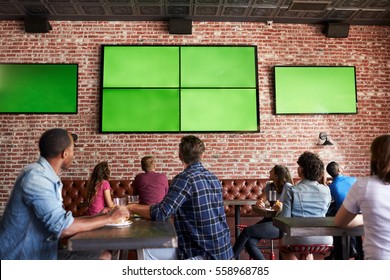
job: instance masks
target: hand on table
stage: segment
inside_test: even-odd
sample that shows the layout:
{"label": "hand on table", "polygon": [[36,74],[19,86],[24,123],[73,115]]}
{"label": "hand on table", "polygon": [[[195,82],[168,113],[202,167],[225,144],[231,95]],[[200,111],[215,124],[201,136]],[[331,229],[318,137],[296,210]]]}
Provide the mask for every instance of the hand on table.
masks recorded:
{"label": "hand on table", "polygon": [[259,199],[256,203],[257,206],[261,208],[265,208],[265,202],[261,199]]}
{"label": "hand on table", "polygon": [[129,217],[129,211],[126,206],[122,206],[122,205],[120,206],[116,206],[107,214],[111,216],[110,217],[112,221],[112,223],[115,223],[120,221],[124,221],[128,219]]}

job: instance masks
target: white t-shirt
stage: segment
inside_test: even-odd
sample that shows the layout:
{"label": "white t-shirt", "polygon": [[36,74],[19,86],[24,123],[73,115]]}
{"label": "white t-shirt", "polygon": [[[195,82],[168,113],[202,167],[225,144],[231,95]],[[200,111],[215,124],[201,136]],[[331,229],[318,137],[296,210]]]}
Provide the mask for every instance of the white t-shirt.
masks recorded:
{"label": "white t-shirt", "polygon": [[364,242],[363,247],[366,259],[383,259],[390,260],[390,184],[387,185],[376,176],[372,176],[358,180],[349,191],[346,198],[343,203],[344,207],[350,212],[356,214],[360,212],[362,213],[364,222]]}

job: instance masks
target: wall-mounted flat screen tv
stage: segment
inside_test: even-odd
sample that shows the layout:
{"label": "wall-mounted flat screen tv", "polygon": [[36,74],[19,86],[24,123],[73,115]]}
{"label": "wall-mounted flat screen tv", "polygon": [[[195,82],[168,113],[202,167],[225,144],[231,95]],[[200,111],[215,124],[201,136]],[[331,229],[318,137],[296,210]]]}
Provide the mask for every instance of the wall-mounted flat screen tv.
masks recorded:
{"label": "wall-mounted flat screen tv", "polygon": [[274,66],[275,114],[357,114],[357,96],[355,66]]}
{"label": "wall-mounted flat screen tv", "polygon": [[77,114],[78,73],[78,64],[8,64],[0,63],[0,113],[5,113],[9,114],[14,113],[23,113],[28,114],[45,113],[52,114],[56,113],[67,114]]}
{"label": "wall-mounted flat screen tv", "polygon": [[102,50],[101,117],[101,133],[140,133],[155,132],[159,133],[202,132],[259,132],[259,126],[257,78],[257,51],[255,46],[165,46],[103,45]]}

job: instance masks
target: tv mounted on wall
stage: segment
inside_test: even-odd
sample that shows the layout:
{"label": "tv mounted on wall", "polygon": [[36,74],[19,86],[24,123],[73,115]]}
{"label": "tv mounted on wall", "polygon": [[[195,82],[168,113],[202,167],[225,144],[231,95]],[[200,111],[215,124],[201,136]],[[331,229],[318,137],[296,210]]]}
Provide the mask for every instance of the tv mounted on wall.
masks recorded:
{"label": "tv mounted on wall", "polygon": [[357,99],[355,66],[274,66],[275,114],[357,114]]}
{"label": "tv mounted on wall", "polygon": [[78,64],[32,64],[0,63],[0,113],[15,114],[23,113],[28,114],[44,113],[51,114],[57,113],[66,114],[77,114],[78,74]]}
{"label": "tv mounted on wall", "polygon": [[257,83],[257,51],[255,46],[157,46],[121,45],[103,45],[102,50],[101,117],[100,129],[102,133],[137,133],[156,132],[160,133],[201,132],[259,132],[258,98]]}

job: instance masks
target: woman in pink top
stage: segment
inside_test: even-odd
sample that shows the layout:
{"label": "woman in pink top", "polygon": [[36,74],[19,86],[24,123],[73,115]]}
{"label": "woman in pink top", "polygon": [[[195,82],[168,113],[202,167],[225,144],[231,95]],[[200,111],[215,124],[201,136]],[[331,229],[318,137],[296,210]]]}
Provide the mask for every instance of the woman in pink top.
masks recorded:
{"label": "woman in pink top", "polygon": [[111,195],[111,189],[110,185],[108,181],[110,175],[110,171],[107,162],[101,162],[95,166],[93,171],[87,184],[88,195],[87,196],[89,206],[86,212],[87,215],[94,215],[100,213],[106,207],[112,208],[114,205]]}

